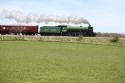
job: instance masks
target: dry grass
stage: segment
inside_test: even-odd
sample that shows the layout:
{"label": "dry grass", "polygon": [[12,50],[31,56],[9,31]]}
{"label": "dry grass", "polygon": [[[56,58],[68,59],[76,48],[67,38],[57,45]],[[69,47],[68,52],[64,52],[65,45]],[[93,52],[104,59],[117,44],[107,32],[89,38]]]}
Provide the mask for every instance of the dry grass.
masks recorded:
{"label": "dry grass", "polygon": [[18,35],[1,35],[0,38],[1,41],[54,41],[65,42],[80,43],[95,44],[110,45],[125,46],[125,38],[119,38],[119,41],[117,42],[111,42],[112,38],[113,37],[75,37],[61,36],[37,36],[39,35],[32,36]]}

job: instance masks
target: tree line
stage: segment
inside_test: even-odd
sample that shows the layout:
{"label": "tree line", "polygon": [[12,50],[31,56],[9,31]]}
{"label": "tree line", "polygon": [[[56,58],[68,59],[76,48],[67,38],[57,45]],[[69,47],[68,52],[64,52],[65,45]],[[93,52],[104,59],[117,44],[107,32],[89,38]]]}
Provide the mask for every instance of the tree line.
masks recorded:
{"label": "tree line", "polygon": [[96,37],[114,37],[125,38],[125,34],[119,33],[106,33],[96,32]]}

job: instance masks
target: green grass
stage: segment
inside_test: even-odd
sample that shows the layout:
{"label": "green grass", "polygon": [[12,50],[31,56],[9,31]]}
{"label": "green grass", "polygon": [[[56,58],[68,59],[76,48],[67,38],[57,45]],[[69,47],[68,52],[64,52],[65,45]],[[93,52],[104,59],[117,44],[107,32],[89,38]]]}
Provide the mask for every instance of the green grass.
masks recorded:
{"label": "green grass", "polygon": [[84,44],[70,43],[56,42],[52,42],[32,41],[0,41],[0,83],[125,83],[125,47],[109,46],[98,45]]}

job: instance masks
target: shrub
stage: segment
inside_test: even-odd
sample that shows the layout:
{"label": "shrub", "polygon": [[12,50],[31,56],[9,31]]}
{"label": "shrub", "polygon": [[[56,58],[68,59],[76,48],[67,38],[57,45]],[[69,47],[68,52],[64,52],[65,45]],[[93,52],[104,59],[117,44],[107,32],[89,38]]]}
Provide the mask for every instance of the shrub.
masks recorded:
{"label": "shrub", "polygon": [[84,36],[80,35],[77,40],[78,41],[80,41],[84,38],[82,37]]}
{"label": "shrub", "polygon": [[109,41],[114,42],[118,42],[119,41],[119,37],[117,36],[115,36]]}

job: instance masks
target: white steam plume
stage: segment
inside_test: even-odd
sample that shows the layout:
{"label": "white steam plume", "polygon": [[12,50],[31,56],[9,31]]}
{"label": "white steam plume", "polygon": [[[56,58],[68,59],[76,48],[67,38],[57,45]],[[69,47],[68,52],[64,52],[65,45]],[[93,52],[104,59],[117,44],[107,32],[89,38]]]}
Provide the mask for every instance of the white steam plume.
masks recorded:
{"label": "white steam plume", "polygon": [[70,23],[79,24],[84,23],[85,24],[89,24],[89,22],[85,19],[82,17],[75,17],[67,16],[69,17],[65,16],[52,16],[38,15],[26,15],[20,11],[16,10],[1,9],[0,10],[0,16],[1,16],[7,19],[13,19],[18,23],[32,23],[33,22],[40,23],[44,22],[45,23],[53,22],[58,23],[68,23],[66,24]]}

